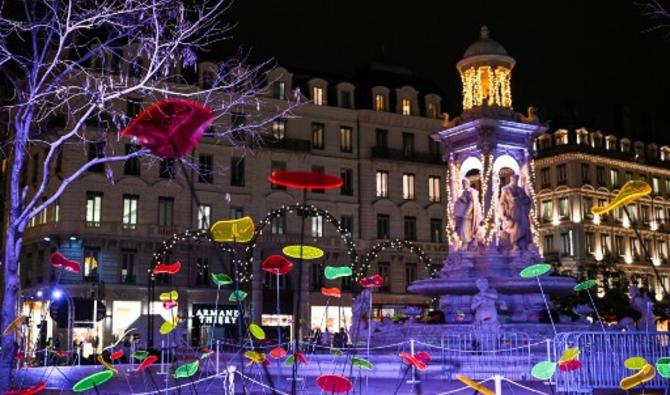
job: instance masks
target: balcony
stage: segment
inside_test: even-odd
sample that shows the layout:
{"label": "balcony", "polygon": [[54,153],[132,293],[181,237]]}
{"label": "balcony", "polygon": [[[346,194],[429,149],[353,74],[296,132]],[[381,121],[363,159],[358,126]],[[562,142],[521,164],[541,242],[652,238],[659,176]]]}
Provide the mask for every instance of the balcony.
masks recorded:
{"label": "balcony", "polygon": [[392,149],[376,146],[371,148],[371,155],[373,158],[382,159],[402,161],[406,161],[423,163],[434,164],[442,164],[443,162],[440,155],[426,152],[416,152],[407,153],[399,149]]}
{"label": "balcony", "polygon": [[275,139],[275,138],[270,136],[265,138],[264,142],[264,146],[268,148],[290,150],[294,151],[307,152],[311,152],[311,142],[307,140],[290,138]]}
{"label": "balcony", "polygon": [[[635,155],[634,151],[626,152],[622,152],[619,150],[608,150],[603,146],[595,148],[587,144],[575,144],[571,143],[562,145],[546,147],[541,145],[535,153],[536,158],[543,158],[564,153],[582,153],[596,155],[629,162],[633,161],[638,163],[642,163],[663,168],[670,168],[670,161],[661,161],[660,158],[652,157],[648,157],[641,155],[634,159]],[[605,186],[604,179],[602,182],[598,181],[598,186]]]}

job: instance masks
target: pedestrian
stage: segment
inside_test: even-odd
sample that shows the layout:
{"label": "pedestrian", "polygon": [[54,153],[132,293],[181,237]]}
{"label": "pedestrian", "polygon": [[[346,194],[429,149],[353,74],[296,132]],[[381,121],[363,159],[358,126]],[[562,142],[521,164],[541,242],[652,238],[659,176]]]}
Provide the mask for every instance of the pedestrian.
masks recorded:
{"label": "pedestrian", "polygon": [[341,327],[339,332],[340,336],[341,348],[345,348],[347,346],[348,342],[349,339],[344,327]]}
{"label": "pedestrian", "polygon": [[332,334],[329,332],[328,327],[326,327],[322,337],[324,347],[330,348],[332,344]]}

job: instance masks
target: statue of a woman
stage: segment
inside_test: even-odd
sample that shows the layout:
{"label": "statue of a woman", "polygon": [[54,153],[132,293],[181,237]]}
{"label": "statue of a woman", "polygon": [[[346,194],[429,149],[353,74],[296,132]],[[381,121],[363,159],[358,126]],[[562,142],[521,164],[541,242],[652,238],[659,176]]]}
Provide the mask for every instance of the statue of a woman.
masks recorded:
{"label": "statue of a woman", "polygon": [[518,185],[518,179],[516,174],[511,174],[509,183],[501,189],[501,193],[499,206],[502,222],[502,230],[509,236],[509,240],[513,251],[521,250],[525,252],[532,241],[529,213],[532,205],[531,199],[524,189]]}
{"label": "statue of a woman", "polygon": [[481,209],[479,200],[478,191],[471,187],[470,181],[465,177],[462,181],[463,190],[460,196],[454,204],[455,230],[462,242],[462,249],[469,249],[476,246],[478,230],[481,222]]}

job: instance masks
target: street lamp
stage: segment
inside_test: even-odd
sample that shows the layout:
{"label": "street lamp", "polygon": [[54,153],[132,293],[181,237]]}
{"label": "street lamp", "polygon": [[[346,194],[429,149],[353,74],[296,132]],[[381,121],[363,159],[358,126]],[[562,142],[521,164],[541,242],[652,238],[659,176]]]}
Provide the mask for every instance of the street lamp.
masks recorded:
{"label": "street lamp", "polygon": [[73,301],[67,289],[56,286],[52,289],[51,297],[52,301],[58,301],[64,296],[66,297],[68,306],[67,327],[67,344],[65,349],[67,350],[71,347],[72,343],[73,333],[73,328],[75,309]]}

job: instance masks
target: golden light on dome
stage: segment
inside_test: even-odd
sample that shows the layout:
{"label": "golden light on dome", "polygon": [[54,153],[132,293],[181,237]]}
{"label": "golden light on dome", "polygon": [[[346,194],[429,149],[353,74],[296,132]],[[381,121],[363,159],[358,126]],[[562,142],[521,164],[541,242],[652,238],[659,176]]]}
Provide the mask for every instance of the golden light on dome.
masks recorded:
{"label": "golden light on dome", "polygon": [[510,108],[512,104],[511,91],[511,70],[503,66],[498,66],[494,68],[488,65],[482,65],[475,67],[470,67],[460,72],[463,86],[463,106],[465,110],[484,105]]}

